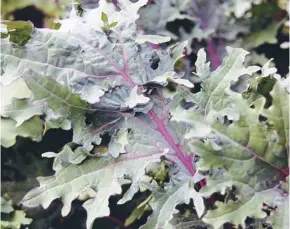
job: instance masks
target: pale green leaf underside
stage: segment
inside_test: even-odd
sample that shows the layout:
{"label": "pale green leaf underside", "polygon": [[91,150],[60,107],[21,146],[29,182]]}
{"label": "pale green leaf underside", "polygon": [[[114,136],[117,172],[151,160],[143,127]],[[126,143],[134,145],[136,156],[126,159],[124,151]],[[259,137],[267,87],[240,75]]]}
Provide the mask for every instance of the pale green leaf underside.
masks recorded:
{"label": "pale green leaf underside", "polygon": [[24,122],[21,126],[17,127],[16,128],[16,123],[14,120],[1,118],[1,145],[7,148],[13,146],[16,142],[16,137],[19,136],[26,138],[30,138],[35,141],[39,141],[42,139],[43,127],[44,124],[42,120],[37,116],[36,116]]}
{"label": "pale green leaf underside", "polygon": [[1,77],[1,94],[6,96],[1,96],[1,116],[6,109],[7,111],[7,105],[11,104],[13,98],[23,99],[26,98],[30,98],[31,96],[31,92],[25,83],[25,81],[21,78],[14,79],[13,82],[10,82],[13,77],[9,76],[9,73],[5,74],[5,72]]}
{"label": "pale green leaf underside", "polygon": [[3,117],[8,117],[16,121],[17,123],[16,127],[20,126],[23,123],[27,120],[36,115],[41,115],[43,114],[45,109],[45,105],[42,103],[30,101],[27,99],[14,99],[11,104],[6,106],[2,114]]}

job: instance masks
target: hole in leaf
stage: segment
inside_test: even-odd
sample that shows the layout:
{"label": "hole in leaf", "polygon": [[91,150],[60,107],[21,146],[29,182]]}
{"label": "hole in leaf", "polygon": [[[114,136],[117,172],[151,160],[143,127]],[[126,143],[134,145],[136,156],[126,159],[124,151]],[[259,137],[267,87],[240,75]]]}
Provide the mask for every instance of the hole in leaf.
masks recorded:
{"label": "hole in leaf", "polygon": [[246,229],[259,229],[257,228],[262,229],[262,228],[265,229],[272,229],[271,225],[267,224],[269,223],[261,222],[262,221],[254,218],[248,217],[247,217],[245,221],[246,227]]}
{"label": "hole in leaf", "polygon": [[259,115],[259,121],[263,122],[267,121],[267,118],[265,116],[261,115]]}
{"label": "hole in leaf", "polygon": [[102,139],[100,144],[99,145],[93,144],[94,146],[91,152],[89,153],[92,155],[96,155],[94,156],[99,155],[97,156],[103,155],[108,153],[108,147],[107,147],[109,143],[111,140],[111,136],[107,133],[105,133],[100,136]]}
{"label": "hole in leaf", "polygon": [[171,92],[175,92],[176,90],[176,84],[173,82],[169,82],[167,86],[165,87]]}
{"label": "hole in leaf", "polygon": [[[187,19],[178,19],[172,22],[168,22],[166,26],[166,29],[175,34],[178,36],[180,36],[180,32],[179,32],[181,27],[188,33],[192,32],[191,31],[194,27],[194,23],[191,21]],[[181,13],[183,13],[182,11]]]}
{"label": "hole in leaf", "polygon": [[201,83],[195,83],[193,88],[190,89],[191,93],[195,94],[196,93],[200,92],[202,88],[201,85]]}
{"label": "hole in leaf", "polygon": [[206,209],[211,210],[213,210],[217,208],[215,205],[215,202],[218,201],[223,202],[222,195],[218,195],[218,193],[214,193],[213,195],[208,198],[204,198],[204,204],[206,208]]}
{"label": "hole in leaf", "polygon": [[225,125],[229,125],[233,123],[233,120],[231,120],[227,117],[229,116],[224,116],[224,123]]}
{"label": "hole in leaf", "polygon": [[241,228],[237,227],[234,225],[230,223],[226,223],[223,225],[223,229],[239,229]]}
{"label": "hole in leaf", "polygon": [[156,70],[157,69],[159,65],[160,59],[157,53],[155,51],[152,55],[151,59],[150,60],[151,65],[149,66],[154,70]]}
{"label": "hole in leaf", "polygon": [[108,145],[111,140],[111,136],[107,133],[106,133],[102,135],[101,134],[102,140],[100,145]]}
{"label": "hole in leaf", "polygon": [[176,208],[179,212],[179,213],[183,215],[185,214],[189,214],[187,213],[191,214],[196,213],[194,210],[194,206],[193,201],[194,200],[190,199],[190,203],[189,204],[181,203],[183,204],[178,204],[176,207]]}
{"label": "hole in leaf", "polygon": [[191,108],[196,104],[192,102],[188,102],[184,100],[182,102],[182,107],[187,110]]}
{"label": "hole in leaf", "polygon": [[92,123],[92,122],[89,115],[86,115],[85,118],[85,122],[86,126],[90,126]]}
{"label": "hole in leaf", "polygon": [[255,222],[254,218],[247,217],[245,221],[246,225],[250,225],[255,223]]}
{"label": "hole in leaf", "polygon": [[199,161],[201,157],[197,155],[195,155],[193,160],[195,163]]}
{"label": "hole in leaf", "polygon": [[42,28],[44,23],[45,14],[44,13],[33,6],[30,6],[20,9],[14,11],[13,14],[14,20],[31,21],[34,25],[34,26],[38,28]]}
{"label": "hole in leaf", "polygon": [[234,81],[231,82],[230,90],[231,88],[231,90],[236,92],[241,93],[247,90],[248,84],[247,86],[247,81],[248,81],[250,77],[247,75],[243,75],[241,76],[240,76],[236,82]]}

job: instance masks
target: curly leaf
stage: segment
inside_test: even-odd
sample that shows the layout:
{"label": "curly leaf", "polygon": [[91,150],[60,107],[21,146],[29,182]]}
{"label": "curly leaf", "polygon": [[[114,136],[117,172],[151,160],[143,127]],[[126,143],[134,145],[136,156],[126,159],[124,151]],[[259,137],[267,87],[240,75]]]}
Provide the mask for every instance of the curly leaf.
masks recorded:
{"label": "curly leaf", "polygon": [[[221,168],[223,172],[220,176],[210,176],[207,181],[207,186],[200,191],[207,197],[216,192],[224,193],[226,188],[234,188],[234,198],[218,204],[218,208],[206,214],[204,221],[218,228],[227,222],[239,225],[244,225],[244,220],[248,217],[264,218],[263,203],[271,205],[271,200],[280,195],[278,191],[274,189],[286,172],[283,170],[288,167],[288,150],[289,144],[288,140],[289,124],[289,94],[286,89],[286,81],[277,76],[275,84],[270,93],[273,99],[271,106],[265,106],[266,99],[260,96],[250,101],[244,98],[242,94],[232,91],[231,85],[226,79],[236,79],[241,75],[240,71],[231,71],[231,64],[236,67],[239,62],[238,69],[247,69],[242,65],[244,58],[244,53],[242,58],[232,62],[227,62],[231,57],[226,57],[224,61],[224,67],[220,67],[214,73],[222,72],[222,70],[227,69],[226,74],[213,74],[202,82],[203,87],[201,91],[193,95],[186,95],[185,100],[195,103],[188,111],[179,106],[172,113],[172,121],[191,124],[193,128],[188,128],[185,136],[192,151],[201,157],[196,165],[199,170],[210,171]],[[232,51],[231,55],[240,50],[236,49]]]}
{"label": "curly leaf", "polygon": [[245,218],[250,217],[260,219],[267,217],[267,213],[263,211],[264,207],[264,203],[272,203],[273,199],[278,198],[280,194],[277,190],[271,189],[260,192],[254,192],[251,187],[249,187],[242,183],[224,180],[223,183],[213,183],[203,191],[203,195],[209,195],[210,193],[219,192],[223,193],[226,187],[230,187],[234,186],[236,189],[235,195],[237,196],[238,200],[230,200],[225,203],[220,202],[216,202],[217,210],[209,210],[203,219],[204,222],[210,224],[216,229],[220,228],[225,222],[229,222],[235,225],[240,225],[245,229]]}
{"label": "curly leaf", "polygon": [[[222,65],[215,71],[210,74],[210,77],[208,77],[202,81],[202,86],[203,90],[195,96],[195,99],[202,108],[206,111],[211,108],[216,110],[220,110],[226,107],[228,102],[228,97],[225,91],[230,85],[233,82],[238,81],[239,77],[243,75],[251,75],[255,72],[259,70],[260,68],[256,66],[245,68],[243,64],[246,56],[248,52],[242,49],[234,49],[230,47],[227,47],[228,56],[224,59]],[[203,57],[200,56],[199,60]]]}
{"label": "curly leaf", "polygon": [[52,201],[57,198],[61,198],[63,204],[62,213],[63,217],[69,213],[71,206],[71,202],[90,188],[95,191],[94,195],[84,203],[84,207],[87,211],[88,215],[87,222],[87,229],[92,228],[92,225],[95,218],[100,217],[107,216],[111,213],[108,206],[110,196],[118,194],[121,194],[122,189],[118,179],[123,177],[124,175],[133,181],[133,186],[137,184],[141,178],[145,173],[145,169],[148,164],[155,161],[159,161],[160,157],[163,153],[155,154],[144,154],[139,156],[135,155],[119,157],[117,160],[109,157],[105,157],[97,159],[88,159],[77,165],[73,164],[63,164],[62,166],[58,166],[55,174],[53,177],[43,178],[39,178],[40,187],[33,189],[26,195],[22,201],[25,206],[32,207],[40,204],[46,209]]}
{"label": "curly leaf", "polygon": [[192,180],[190,179],[186,179],[173,185],[168,185],[168,187],[165,187],[165,190],[161,190],[157,187],[154,187],[152,191],[153,199],[149,203],[153,210],[153,214],[149,217],[145,225],[141,226],[141,229],[149,229],[170,228],[174,228],[171,222],[175,213],[178,212],[175,208],[178,204],[184,203],[189,204],[190,198],[192,198],[194,202],[197,213],[199,217],[203,214],[204,210],[203,198],[194,189],[191,184]]}

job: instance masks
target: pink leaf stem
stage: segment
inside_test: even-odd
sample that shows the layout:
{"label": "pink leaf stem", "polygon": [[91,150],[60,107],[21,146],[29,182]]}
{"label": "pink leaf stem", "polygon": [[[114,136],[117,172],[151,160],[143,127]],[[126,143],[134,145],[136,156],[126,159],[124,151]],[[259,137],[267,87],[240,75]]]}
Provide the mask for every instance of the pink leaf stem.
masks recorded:
{"label": "pink leaf stem", "polygon": [[220,64],[219,56],[218,52],[214,50],[214,46],[211,40],[207,40],[207,50],[212,59],[212,65],[214,70],[218,68]]}
{"label": "pink leaf stem", "polygon": [[[181,161],[191,175],[194,175],[196,171],[195,170],[192,166],[192,157],[185,156],[181,149],[174,141],[172,137],[165,126],[164,121],[158,117],[153,109],[151,109],[148,113],[151,118],[157,126],[157,129],[162,135],[171,147],[175,152],[176,157]],[[120,73],[123,77],[126,82],[128,82],[131,87],[133,87],[137,86],[130,77],[128,73],[128,68],[125,66],[128,66],[128,60],[125,54],[125,49],[124,44],[122,40],[119,35],[119,42],[120,42],[123,54],[123,60],[125,64],[124,68],[123,70],[119,70]],[[116,65],[115,62],[114,65]]]}
{"label": "pink leaf stem", "polygon": [[[220,64],[220,62],[218,50],[215,50],[214,46],[211,40],[209,39],[207,39],[207,49],[208,53],[210,56],[212,60],[212,66],[214,70],[217,69]],[[207,27],[204,22],[200,19],[200,21],[201,25],[200,25],[202,30],[205,30]]]}
{"label": "pink leaf stem", "polygon": [[174,150],[177,157],[184,165],[187,169],[191,175],[194,175],[196,171],[193,169],[190,158],[186,157],[180,148],[174,141],[172,137],[168,132],[168,131],[165,126],[163,121],[160,120],[157,116],[155,112],[151,109],[148,113],[157,126],[157,129],[162,135],[173,149]]}

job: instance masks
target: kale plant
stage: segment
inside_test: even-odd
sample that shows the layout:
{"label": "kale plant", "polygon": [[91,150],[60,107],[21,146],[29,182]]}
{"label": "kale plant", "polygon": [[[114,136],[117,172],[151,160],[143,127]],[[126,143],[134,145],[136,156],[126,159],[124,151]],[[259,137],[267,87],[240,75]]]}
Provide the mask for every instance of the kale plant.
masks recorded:
{"label": "kale plant", "polygon": [[[193,81],[181,71],[176,71],[176,66],[184,54],[184,49],[189,43],[185,41],[166,46],[171,38],[162,33],[146,34],[140,25],[147,0],[131,1],[127,0],[111,1],[100,0],[97,8],[87,9],[73,6],[69,18],[59,21],[59,29],[36,29],[31,22],[17,21],[3,21],[1,27],[1,86],[3,93],[3,101],[1,106],[2,146],[8,148],[16,144],[18,137],[30,138],[38,143],[49,130],[58,128],[73,131],[73,140],[62,147],[61,152],[45,152],[41,156],[53,159],[54,176],[38,177],[39,185],[26,194],[20,203],[27,208],[42,206],[47,209],[55,199],[60,199],[63,205],[61,211],[62,216],[67,216],[72,211],[72,201],[79,199],[87,213],[86,228],[91,229],[96,219],[110,216],[109,198],[117,195],[121,196],[117,204],[122,206],[136,197],[139,192],[149,191],[148,197],[134,208],[124,224],[128,226],[148,212],[151,213],[139,229],[210,228],[218,229],[230,224],[235,227],[245,228],[249,226],[246,220],[253,219],[258,228],[288,229],[288,192],[287,188],[289,143],[289,77],[279,75],[276,68],[271,66],[271,60],[261,66],[246,66],[245,61],[249,52],[241,48],[226,47],[226,54],[221,64],[213,60],[216,70],[212,71],[204,48],[198,50]],[[177,1],[181,9],[178,15],[168,12],[174,18],[192,18],[184,12],[194,8],[182,8],[185,1]],[[227,39],[233,33],[228,28],[228,33],[219,32]],[[178,5],[169,5],[166,10],[175,9]],[[233,5],[219,5],[232,9]],[[185,204],[186,212],[179,209]],[[216,28],[208,28],[208,34]],[[240,18],[240,12],[233,11]],[[160,45],[157,49],[152,44]]]}

